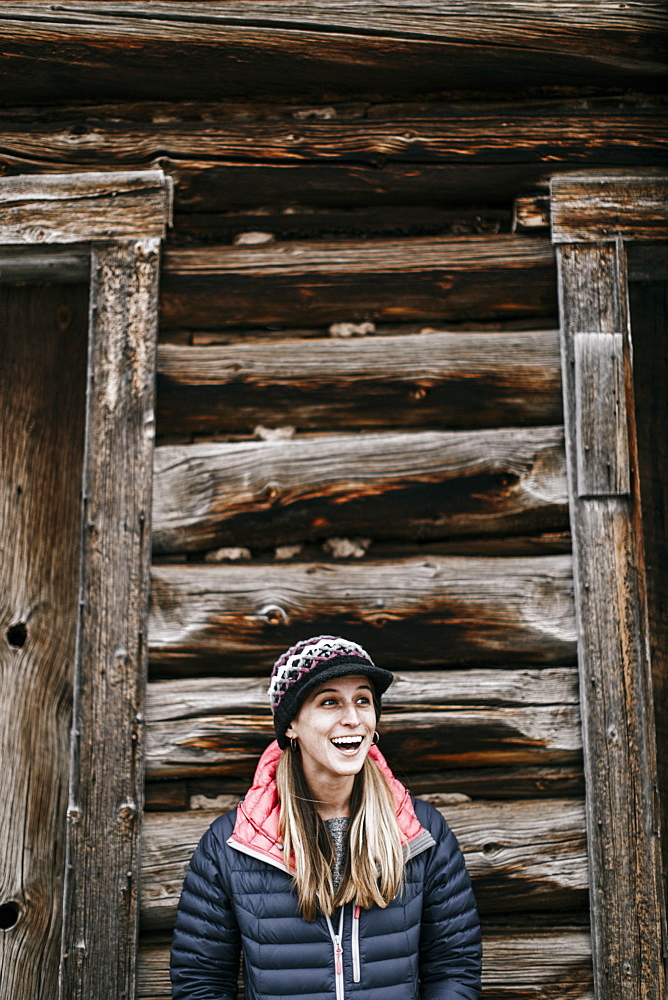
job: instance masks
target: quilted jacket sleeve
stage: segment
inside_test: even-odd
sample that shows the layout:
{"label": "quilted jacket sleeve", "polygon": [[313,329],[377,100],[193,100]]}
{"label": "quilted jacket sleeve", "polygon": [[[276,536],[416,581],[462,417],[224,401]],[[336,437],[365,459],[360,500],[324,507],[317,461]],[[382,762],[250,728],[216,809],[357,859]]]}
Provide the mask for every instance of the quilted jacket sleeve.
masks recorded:
{"label": "quilted jacket sleeve", "polygon": [[420,943],[421,1000],[478,1000],[481,986],[481,935],[476,903],[462,853],[454,835],[439,812],[428,805],[429,817],[420,815],[426,804],[418,803],[418,817],[430,830],[437,844],[428,852],[425,874],[424,897]]}
{"label": "quilted jacket sleeve", "polygon": [[223,868],[225,853],[224,837],[230,833],[228,817],[223,817],[214,823],[201,840],[192,858],[179,902],[172,946],[170,967],[173,1000],[236,1000],[240,950],[240,936],[235,916],[229,900]]}

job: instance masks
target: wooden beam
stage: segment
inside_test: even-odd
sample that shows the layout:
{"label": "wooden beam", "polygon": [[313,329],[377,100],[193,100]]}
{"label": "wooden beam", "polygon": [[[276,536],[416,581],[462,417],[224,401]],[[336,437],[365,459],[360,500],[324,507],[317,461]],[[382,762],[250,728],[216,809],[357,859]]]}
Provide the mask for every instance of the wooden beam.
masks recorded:
{"label": "wooden beam", "polygon": [[[381,662],[397,666],[516,662],[571,663],[576,652],[570,557],[565,556],[507,559],[431,557],[349,565],[319,563],[235,566],[183,565],[153,567],[149,634],[152,662],[164,672],[192,664],[210,673],[257,672],[258,663],[270,663],[301,636],[316,631],[342,633],[372,650]],[[415,628],[421,629],[421,643],[415,643]]]}
{"label": "wooden beam", "polygon": [[0,284],[12,284],[26,282],[47,282],[51,284],[88,284],[90,271],[90,247],[83,245],[64,245],[51,244],[47,246],[12,246],[8,248],[0,246]]}
{"label": "wooden beam", "polygon": [[[624,247],[619,239],[616,243],[565,244],[558,249],[567,450],[574,558],[574,577],[579,640],[584,755],[587,786],[587,823],[591,886],[592,940],[596,997],[602,1000],[657,1000],[664,995],[664,962],[662,942],[663,896],[656,790],[657,774],[643,557],[639,505]],[[624,493],[624,483],[619,481],[612,493],[594,475],[584,496],[579,489],[578,471],[588,464],[582,448],[593,434],[590,426],[577,427],[575,371],[576,337],[622,337],[628,451],[632,476]],[[609,393],[592,394],[593,405],[580,415],[600,428],[617,426],[616,401]],[[580,381],[596,383],[600,369],[591,352],[580,352]]]}
{"label": "wooden beam", "polygon": [[343,320],[380,319],[393,322],[426,319],[500,318],[550,316],[556,311],[554,252],[548,240],[500,234],[495,236],[439,237],[424,239],[288,243],[267,247],[209,247],[169,250],[165,253],[161,285],[161,325],[166,328],[213,328],[283,323],[317,326]]}
{"label": "wooden beam", "polygon": [[[664,13],[649,1],[621,11],[603,0],[589,2],[586,14],[566,0],[555,0],[545,9],[530,2],[483,6],[467,0],[445,6],[434,1],[391,8],[372,2],[347,6],[326,0],[310,3],[265,1],[250,11],[244,3],[215,4],[120,0],[99,6],[65,0],[55,10],[34,1],[1,5],[7,68],[6,103],[52,102],[54,81],[58,81],[61,100],[101,100],[120,98],[197,99],[207,95],[330,93],[397,92],[399,79],[401,94],[438,92],[452,89],[505,91],[540,86],[621,87],[660,88],[666,77]],[[162,73],[165,58],[170,61],[170,74]],[[411,72],[419,59],[420,73]]]}
{"label": "wooden beam", "polygon": [[[536,930],[531,932],[511,927],[504,933],[486,931],[483,927],[484,957],[482,980],[485,1000],[547,1000],[557,986],[561,996],[573,1000],[593,1000],[590,941],[588,933],[575,929]],[[169,977],[169,944],[152,935],[144,935],[139,946],[138,1000],[171,1000],[171,983]]]}
{"label": "wooden beam", "polygon": [[[401,768],[402,780],[414,794],[463,795],[478,799],[536,799],[584,796],[584,778],[580,762],[560,765],[525,765],[454,769],[448,768],[442,771],[422,771],[406,773]],[[213,775],[186,779],[148,780],[145,785],[145,809],[153,811],[174,811],[192,808],[223,808],[217,803],[225,802],[227,808],[233,808],[248,788],[248,776]]]}
{"label": "wooden beam", "polygon": [[[399,674],[385,699],[380,729],[384,754],[399,766],[410,757],[415,769],[429,771],[437,768],[516,765],[569,764],[580,760],[581,742],[575,667],[540,670],[479,670]],[[208,775],[251,775],[262,750],[274,732],[267,706],[267,678],[195,678],[150,684],[147,709],[148,727],[146,757],[147,776],[152,779]]]}
{"label": "wooden beam", "polygon": [[555,243],[593,242],[613,242],[619,238],[633,240],[657,240],[665,236],[668,229],[668,173],[658,170],[626,173],[620,171],[597,174],[591,170],[581,174],[564,174],[553,178],[551,184],[551,210],[552,238]]}
{"label": "wooden beam", "polygon": [[[487,165],[494,168],[512,159],[541,166],[535,176],[545,175],[547,155],[551,171],[557,165],[570,164],[571,173],[579,162],[591,167],[662,166],[667,152],[665,107],[639,104],[612,106],[608,97],[604,102],[593,99],[586,108],[580,102],[536,101],[480,103],[378,104],[293,106],[230,103],[182,107],[188,118],[178,121],[178,105],[153,106],[151,120],[132,120],[133,107],[75,107],[64,121],[64,109],[54,109],[60,120],[30,124],[4,120],[0,129],[0,160],[32,172],[40,166],[47,171],[73,166],[108,169],[146,167],[165,158],[186,168],[188,162],[215,163],[221,166],[275,164],[283,167],[362,163],[378,168],[381,163]],[[26,109],[25,120],[39,112]]]}
{"label": "wooden beam", "polygon": [[0,244],[30,244],[69,243],[126,238],[141,232],[145,238],[162,238],[171,219],[170,183],[161,170],[141,170],[132,172],[49,174],[37,176],[13,176],[0,179]]}
{"label": "wooden beam", "polygon": [[158,239],[109,242],[92,250],[87,420],[83,496],[81,578],[74,692],[74,710],[60,993],[61,1000],[94,997],[104,1000],[134,995],[138,896],[138,834],[142,811],[142,720],[147,651],[145,620],[149,578],[155,346],[157,334]]}
{"label": "wooden beam", "polygon": [[2,513],[0,632],[0,760],[0,910],[2,925],[0,940],[1,992],[7,997],[56,997],[59,964],[69,751],[71,668],[75,652],[80,523],[79,491],[82,474],[86,375],[85,368],[88,296],[86,287],[53,288],[42,286],[0,288],[0,506]]}
{"label": "wooden beam", "polygon": [[239,545],[261,548],[351,534],[425,540],[463,534],[504,534],[557,529],[567,527],[567,501],[562,428],[510,429],[478,431],[327,435],[291,440],[227,444],[221,443],[160,447],[155,454],[154,551],[162,553]]}
{"label": "wooden beam", "polygon": [[257,425],[273,426],[278,422],[304,430],[391,426],[470,427],[562,423],[561,379],[557,330],[513,333],[449,333],[427,332],[417,335],[369,336],[352,340],[332,339],[289,340],[193,347],[165,344],[158,347],[158,427],[159,433],[252,432]]}
{"label": "wooden beam", "polygon": [[[458,838],[472,879],[481,913],[575,909],[587,904],[587,880],[584,811],[581,801],[569,799],[546,800],[539,804],[529,801],[461,803],[440,809]],[[203,811],[172,813],[147,813],[144,824],[142,863],[141,916],[143,930],[171,929],[179,896],[189,860],[199,840],[218,813]]]}

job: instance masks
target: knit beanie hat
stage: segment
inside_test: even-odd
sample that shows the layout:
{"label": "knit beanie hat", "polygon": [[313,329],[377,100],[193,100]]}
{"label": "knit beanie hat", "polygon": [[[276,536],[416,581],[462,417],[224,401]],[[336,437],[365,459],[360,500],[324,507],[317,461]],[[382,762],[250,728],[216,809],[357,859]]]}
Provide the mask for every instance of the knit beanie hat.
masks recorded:
{"label": "knit beanie hat", "polygon": [[393,680],[393,674],[375,665],[366,651],[357,643],[334,636],[318,636],[301,641],[286,651],[275,663],[272,671],[269,695],[277,739],[280,747],[284,749],[288,744],[285,732],[297,714],[307,695],[316,687],[329,679],[354,674],[361,674],[369,677],[373,684],[379,709],[382,696]]}

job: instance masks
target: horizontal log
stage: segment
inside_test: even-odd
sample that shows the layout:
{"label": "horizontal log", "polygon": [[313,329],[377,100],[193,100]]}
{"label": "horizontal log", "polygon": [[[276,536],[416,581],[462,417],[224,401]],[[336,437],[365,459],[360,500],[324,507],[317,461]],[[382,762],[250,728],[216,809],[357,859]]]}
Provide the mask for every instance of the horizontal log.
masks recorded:
{"label": "horizontal log", "polygon": [[[387,7],[377,3],[285,2],[266,0],[249,9],[244,3],[167,3],[118,0],[100,9],[84,2],[62,2],[55,10],[37,2],[3,3],[1,14],[7,104],[52,102],[54,79],[58,80],[60,100],[105,100],[119,97],[197,99],[208,96],[258,94],[396,92],[399,79],[402,93],[436,92],[454,88],[498,91],[550,85],[593,86],[660,86],[666,75],[665,50],[666,19],[653,2],[638,3],[630,12],[600,0],[588,4],[586,13],[566,0],[557,0],[544,9],[529,1],[503,5],[485,4],[484,14],[472,0],[446,4],[438,2]],[[163,73],[166,58],[171,72]]]}
{"label": "horizontal log", "polygon": [[[522,931],[507,930],[505,934],[485,932],[483,927],[484,955],[482,982],[486,1000],[552,1000],[556,988],[561,1000],[594,1000],[592,983],[590,934],[582,930]],[[171,1000],[171,985],[169,977],[169,943],[144,934],[139,943],[138,964],[138,1000]]]}
{"label": "horizontal log", "polygon": [[500,234],[494,236],[436,237],[426,240],[414,239],[319,243],[291,243],[251,248],[226,246],[168,250],[164,253],[161,286],[161,325],[165,328],[207,328],[284,323],[315,326],[343,320],[382,319],[393,322],[420,319],[512,318],[552,315],[556,312],[554,251],[546,239]]}
{"label": "horizontal log", "polygon": [[[491,669],[432,671],[416,671],[396,673],[393,682],[383,697],[384,707],[395,712],[411,711],[427,706],[495,705],[500,706],[577,706],[579,702],[577,669],[573,667],[553,667],[540,669]],[[238,712],[262,715],[268,714],[268,676],[258,677],[192,677],[148,683],[146,698],[146,721],[151,723]]]}
{"label": "horizontal log", "polygon": [[[385,711],[379,726],[383,750],[391,762],[414,770],[444,767],[561,764],[581,760],[580,711],[575,706],[484,707],[459,707],[409,711]],[[270,716],[228,714],[152,723],[146,731],[146,776],[153,779],[211,774],[252,775],[260,755],[275,734]]]}
{"label": "horizontal log", "polygon": [[346,339],[287,339],[272,343],[251,342],[195,347],[161,344],[158,355],[157,425],[159,433],[250,432],[259,424],[272,427],[278,420],[301,429],[399,426],[468,427],[562,423],[561,380],[557,331],[546,330],[510,333],[426,333]]}
{"label": "horizontal log", "polygon": [[662,166],[666,156],[666,109],[650,105],[613,105],[593,100],[588,108],[574,102],[530,101],[481,105],[432,103],[426,109],[419,105],[369,106],[358,108],[323,106],[310,109],[283,107],[214,106],[188,107],[186,120],[179,121],[179,109],[167,108],[162,114],[171,120],[161,120],[159,107],[150,121],[131,121],[121,107],[114,110],[111,121],[105,108],[72,108],[70,120],[32,123],[4,121],[0,129],[0,149],[17,165],[23,158],[32,168],[42,161],[47,170],[59,163],[103,168],[156,163],[163,158],[185,165],[190,161],[227,165],[276,163],[286,167],[307,164],[394,163],[484,165],[535,162],[544,170],[547,157],[550,165],[576,164]]}
{"label": "horizontal log", "polygon": [[[571,552],[571,540],[569,531],[557,531],[528,536],[519,535],[496,537],[480,536],[476,538],[461,537],[439,542],[422,543],[411,552],[404,543],[375,542],[372,551],[375,559],[385,559],[404,558],[408,555],[477,556],[516,557],[567,554]],[[305,547],[304,554],[305,559],[309,550]],[[322,558],[319,553],[312,558]]]}
{"label": "horizontal log", "polygon": [[215,666],[216,674],[256,673],[307,633],[340,634],[359,642],[389,666],[429,665],[491,662],[573,663],[576,652],[571,559],[566,556],[496,559],[431,557],[378,563],[226,566],[193,565],[153,566],[148,640],[154,666],[182,669],[191,662],[199,668]]}
{"label": "horizontal log", "polygon": [[[481,913],[580,908],[587,900],[587,870],[583,805],[578,800],[544,799],[539,804],[529,801],[464,803],[441,809],[458,838],[472,878]],[[199,840],[217,814],[196,810],[176,813],[147,813],[144,820],[142,846],[141,917],[143,930],[171,928],[179,895],[189,860]]]}
{"label": "horizontal log", "polygon": [[4,177],[0,179],[0,244],[17,244],[75,243],[90,240],[102,240],[137,237],[164,237],[171,215],[170,181],[160,169],[98,173],[88,172]]}
{"label": "horizontal log", "polygon": [[[482,670],[399,674],[386,695],[380,729],[384,752],[404,770],[427,770],[444,767],[563,764],[579,760],[581,745],[576,668],[558,668],[542,670]],[[147,707],[146,773],[150,779],[212,775],[251,775],[262,750],[273,737],[273,727],[267,704],[267,678],[193,678],[149,684]]]}
{"label": "horizontal log", "polygon": [[345,535],[428,540],[455,535],[526,533],[569,527],[562,428],[537,428],[462,432],[428,432],[317,436],[310,439],[166,446],[156,449],[154,467],[153,545],[156,553],[191,551],[238,545],[261,548]]}
{"label": "horizontal log", "polygon": [[90,276],[90,247],[73,244],[58,245],[52,244],[44,247],[40,245],[0,247],[0,284],[17,283],[47,282],[51,284],[71,284],[88,283]]}
{"label": "horizontal log", "polygon": [[[549,798],[571,796],[584,797],[584,780],[581,766],[577,764],[561,765],[544,765],[531,765],[454,769],[433,772],[421,771],[407,773],[401,768],[401,779],[414,794],[466,795],[474,799],[492,799]],[[230,809],[248,788],[248,776],[213,775],[186,779],[148,780],[145,787],[145,809],[153,811],[172,811],[196,808],[217,808],[216,800],[231,800]]]}

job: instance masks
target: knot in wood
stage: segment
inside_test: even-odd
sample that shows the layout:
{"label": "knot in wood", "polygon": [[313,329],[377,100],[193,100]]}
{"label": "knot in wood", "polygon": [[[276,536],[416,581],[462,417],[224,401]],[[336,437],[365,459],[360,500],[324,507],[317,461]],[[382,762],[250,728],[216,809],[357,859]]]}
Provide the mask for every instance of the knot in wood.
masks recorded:
{"label": "knot in wood", "polygon": [[123,821],[126,822],[133,820],[136,816],[137,812],[136,806],[133,802],[127,801],[122,803],[118,811],[118,818]]}
{"label": "knot in wood", "polygon": [[290,623],[290,618],[284,609],[277,605],[271,604],[262,608],[258,613],[258,617],[263,618],[267,624],[274,626],[284,624],[286,625]]}

